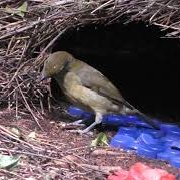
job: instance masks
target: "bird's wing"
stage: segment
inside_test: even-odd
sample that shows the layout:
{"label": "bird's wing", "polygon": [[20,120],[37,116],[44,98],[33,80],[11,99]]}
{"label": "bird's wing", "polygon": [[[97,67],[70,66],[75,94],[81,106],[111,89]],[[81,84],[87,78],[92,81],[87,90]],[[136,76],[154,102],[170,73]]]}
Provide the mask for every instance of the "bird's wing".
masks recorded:
{"label": "bird's wing", "polygon": [[126,102],[122,96],[119,91],[115,86],[115,85],[111,83],[109,79],[107,78],[100,72],[94,68],[85,63],[81,61],[77,61],[72,67],[71,70],[78,75],[81,81],[82,85],[89,88],[99,94],[111,100],[113,103],[118,104],[124,105],[130,108],[131,109],[135,109],[130,104]]}
{"label": "bird's wing", "polygon": [[118,90],[104,75],[94,68],[80,61],[81,63],[80,62],[77,66],[73,66],[76,68],[72,68],[71,71],[77,75],[79,80],[81,81],[81,85],[83,88],[83,86],[90,90],[90,89],[95,92],[104,97],[105,97],[115,104],[123,105],[130,109],[133,112],[138,114],[144,119],[142,119],[153,127],[157,129],[159,129],[159,128],[156,124],[152,122],[150,118],[149,118],[127,102],[122,96]]}

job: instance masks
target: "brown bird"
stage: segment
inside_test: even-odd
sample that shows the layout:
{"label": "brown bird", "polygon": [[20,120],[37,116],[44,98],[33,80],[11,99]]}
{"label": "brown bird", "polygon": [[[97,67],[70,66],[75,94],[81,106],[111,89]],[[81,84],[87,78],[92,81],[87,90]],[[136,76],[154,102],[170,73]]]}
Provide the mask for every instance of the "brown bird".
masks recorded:
{"label": "brown bird", "polygon": [[136,109],[125,100],[122,96],[117,88],[112,84],[108,78],[107,78],[100,72],[86,63],[75,58],[69,53],[64,51],[59,51],[52,54],[45,60],[44,65],[42,72],[42,80],[46,78],[54,78],[57,82],[60,87],[71,103],[85,110],[95,113],[95,122],[85,129],[79,132],[86,133],[92,129],[93,127],[102,122],[103,115],[111,113],[128,114],[136,114],[141,115],[142,119],[152,126],[158,128],[151,120],[150,118]]}

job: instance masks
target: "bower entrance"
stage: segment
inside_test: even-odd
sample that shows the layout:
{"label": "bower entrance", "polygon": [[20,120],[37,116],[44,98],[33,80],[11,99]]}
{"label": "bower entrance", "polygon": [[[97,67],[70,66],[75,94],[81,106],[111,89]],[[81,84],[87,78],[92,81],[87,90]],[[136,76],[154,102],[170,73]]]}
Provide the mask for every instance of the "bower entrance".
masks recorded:
{"label": "bower entrance", "polygon": [[[56,41],[53,51],[64,50],[70,52],[76,57],[85,61],[102,72],[118,87],[125,98],[133,105],[142,111],[168,120],[172,119],[177,121],[180,116],[179,105],[179,99],[180,90],[179,86],[180,78],[179,74],[180,56],[179,40],[161,38],[165,32],[161,32],[157,27],[153,26],[148,27],[142,23],[132,23],[127,25],[116,24],[107,26],[99,25],[92,25],[71,29]],[[57,93],[53,90],[55,97]]]}

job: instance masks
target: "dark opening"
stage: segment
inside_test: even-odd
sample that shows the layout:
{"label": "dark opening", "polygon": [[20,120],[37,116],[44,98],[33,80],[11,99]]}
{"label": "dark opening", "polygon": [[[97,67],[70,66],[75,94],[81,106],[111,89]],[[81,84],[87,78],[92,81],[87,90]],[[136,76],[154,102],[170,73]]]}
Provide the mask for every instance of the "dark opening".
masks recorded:
{"label": "dark opening", "polygon": [[127,25],[117,24],[107,26],[99,25],[90,25],[73,29],[64,34],[55,44],[53,51],[64,50],[70,52],[76,57],[86,62],[99,70],[109,78],[120,90],[125,99],[134,106],[143,112],[169,120],[167,121],[173,120],[177,121],[180,116],[179,99],[180,90],[179,86],[180,82],[180,50],[179,41],[176,39],[168,39],[160,38],[165,34],[154,26],[149,26],[149,27],[142,23],[132,23]]}

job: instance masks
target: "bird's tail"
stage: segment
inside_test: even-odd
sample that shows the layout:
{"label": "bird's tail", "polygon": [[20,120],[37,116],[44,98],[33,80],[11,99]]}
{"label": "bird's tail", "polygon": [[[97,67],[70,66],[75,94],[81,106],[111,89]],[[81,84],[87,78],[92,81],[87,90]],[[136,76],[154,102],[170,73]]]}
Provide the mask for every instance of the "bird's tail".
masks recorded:
{"label": "bird's tail", "polygon": [[126,101],[124,99],[123,105],[124,103],[124,106],[128,108],[128,109],[127,113],[139,115],[137,116],[140,116],[140,118],[151,126],[156,129],[159,129],[159,126],[153,122],[151,118],[146,115],[138,110]]}

